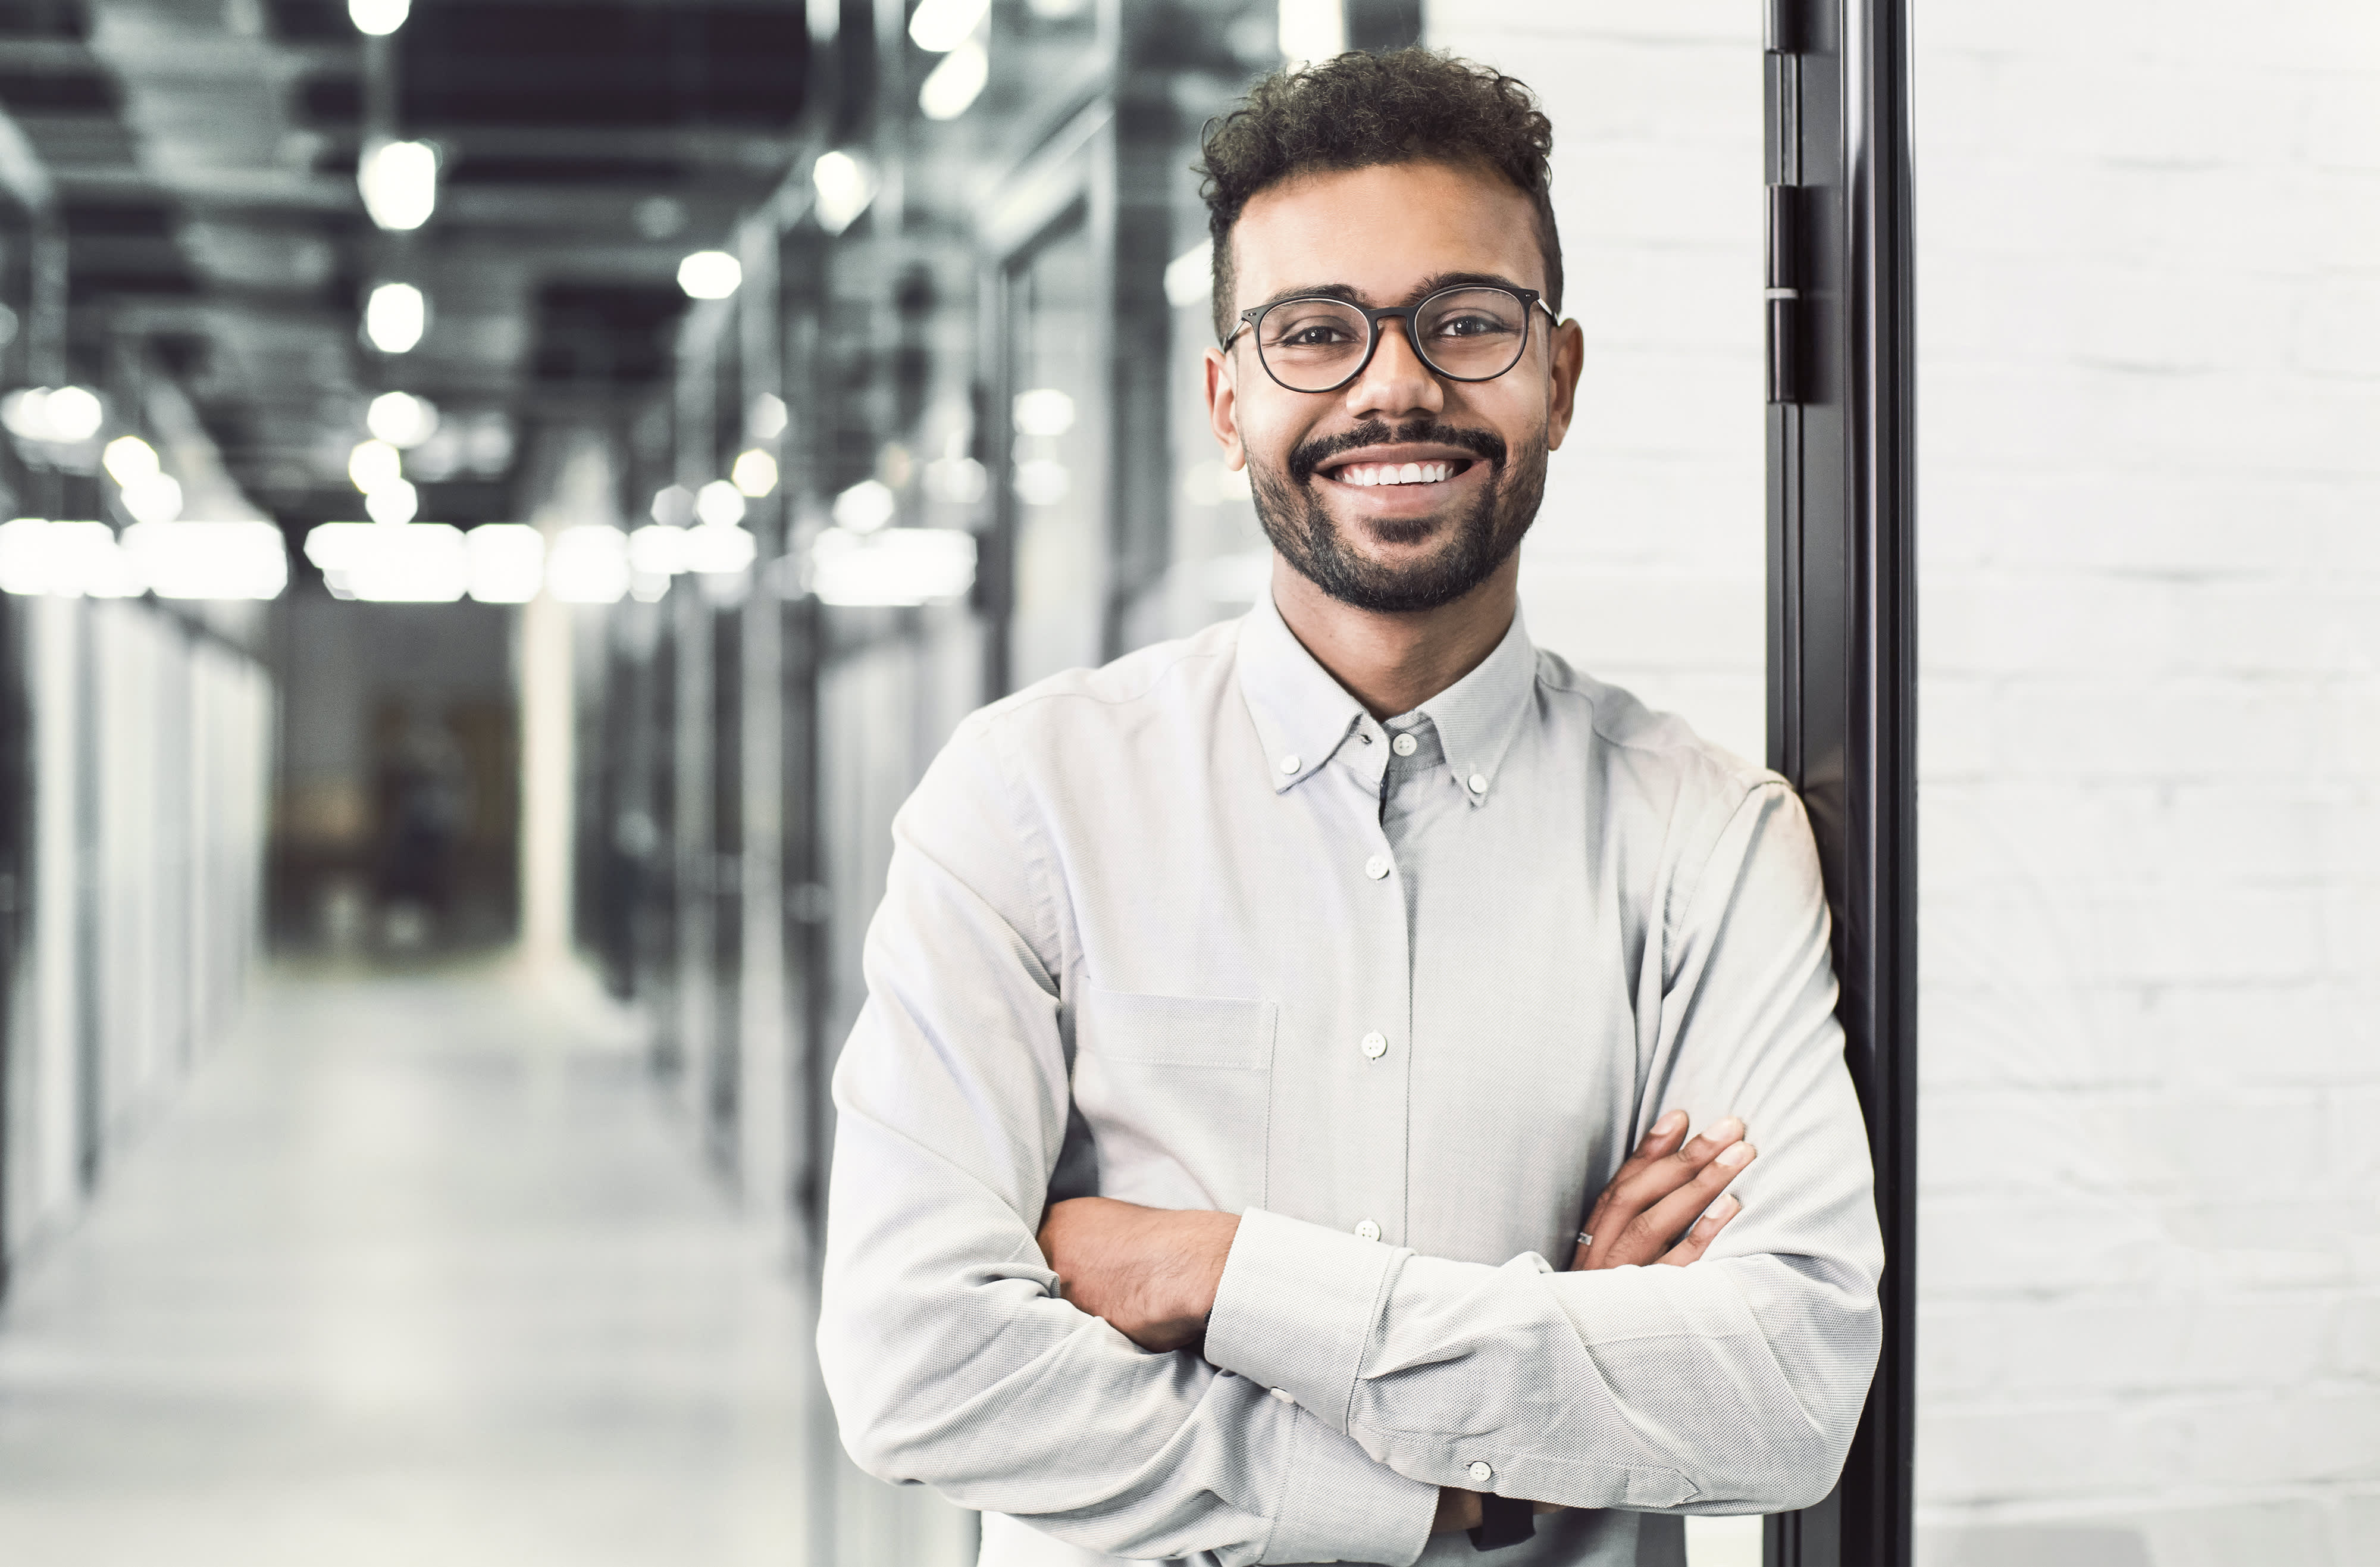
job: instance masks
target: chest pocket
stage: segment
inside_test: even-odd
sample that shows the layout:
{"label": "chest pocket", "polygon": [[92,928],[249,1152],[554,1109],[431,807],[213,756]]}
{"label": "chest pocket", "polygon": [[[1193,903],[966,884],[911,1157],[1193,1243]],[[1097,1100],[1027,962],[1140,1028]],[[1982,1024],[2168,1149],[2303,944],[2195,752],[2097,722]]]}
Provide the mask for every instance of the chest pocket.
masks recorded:
{"label": "chest pocket", "polygon": [[1278,1008],[1275,1002],[1113,992],[1085,988],[1076,1002],[1074,1098],[1096,1145],[1100,1195],[1157,1207],[1209,1209],[1235,1212],[1264,1205],[1272,1056]]}

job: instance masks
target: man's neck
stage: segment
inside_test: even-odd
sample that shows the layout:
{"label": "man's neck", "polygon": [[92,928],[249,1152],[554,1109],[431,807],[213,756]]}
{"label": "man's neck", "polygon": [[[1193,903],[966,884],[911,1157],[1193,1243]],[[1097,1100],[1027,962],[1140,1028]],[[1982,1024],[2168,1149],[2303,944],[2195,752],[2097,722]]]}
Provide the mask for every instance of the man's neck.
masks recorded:
{"label": "man's neck", "polygon": [[1510,629],[1517,604],[1517,553],[1484,582],[1457,601],[1427,612],[1388,613],[1358,609],[1330,598],[1276,555],[1271,589],[1276,606],[1289,629],[1329,674],[1379,720],[1407,712],[1455,684],[1488,657]]}

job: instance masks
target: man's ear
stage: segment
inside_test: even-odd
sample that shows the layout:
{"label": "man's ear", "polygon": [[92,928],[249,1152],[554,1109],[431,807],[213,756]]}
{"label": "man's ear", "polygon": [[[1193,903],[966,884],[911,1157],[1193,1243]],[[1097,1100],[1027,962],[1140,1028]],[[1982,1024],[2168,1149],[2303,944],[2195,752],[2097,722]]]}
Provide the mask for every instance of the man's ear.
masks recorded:
{"label": "man's ear", "polygon": [[1547,444],[1549,451],[1560,447],[1575,415],[1577,384],[1583,370],[1585,353],[1583,330],[1574,320],[1563,321],[1549,333],[1552,356]]}
{"label": "man's ear", "polygon": [[1204,351],[1204,389],[1210,418],[1210,427],[1223,451],[1226,469],[1236,470],[1245,467],[1245,452],[1237,421],[1236,395],[1232,365],[1224,350],[1210,347]]}

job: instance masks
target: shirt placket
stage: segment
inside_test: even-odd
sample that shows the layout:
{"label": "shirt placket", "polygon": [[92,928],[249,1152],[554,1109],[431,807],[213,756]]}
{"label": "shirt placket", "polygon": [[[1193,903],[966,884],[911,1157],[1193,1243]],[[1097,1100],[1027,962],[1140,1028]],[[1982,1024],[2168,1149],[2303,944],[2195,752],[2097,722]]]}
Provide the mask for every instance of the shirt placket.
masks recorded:
{"label": "shirt placket", "polygon": [[1407,1229],[1406,1187],[1410,1124],[1412,986],[1408,925],[1402,870],[1395,849],[1380,825],[1378,803],[1390,756],[1389,736],[1374,721],[1365,717],[1340,750],[1334,782],[1344,795],[1353,843],[1361,850],[1347,869],[1362,882],[1354,905],[1362,911],[1356,946],[1360,960],[1345,1014],[1342,1082],[1363,1132],[1342,1198],[1353,1209],[1349,1222],[1359,1238],[1402,1245]]}

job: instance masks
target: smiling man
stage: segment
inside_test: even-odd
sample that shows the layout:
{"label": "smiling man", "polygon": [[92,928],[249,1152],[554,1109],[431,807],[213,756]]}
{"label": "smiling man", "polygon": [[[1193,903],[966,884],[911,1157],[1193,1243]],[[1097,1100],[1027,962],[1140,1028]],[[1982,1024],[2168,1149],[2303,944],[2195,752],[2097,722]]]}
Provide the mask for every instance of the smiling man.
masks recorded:
{"label": "smiling man", "polygon": [[821,1355],[848,1449],[868,1471],[985,1511],[984,1563],[1455,1561],[1645,1567],[1683,1561],[1680,1515],[1806,1506],[1836,1479],[1875,1364],[1880,1257],[1864,1135],[1841,1056],[1821,887],[1803,811],[1784,784],[1531,645],[1517,608],[1518,552],[1572,415],[1583,335],[1560,319],[1560,255],[1547,188],[1551,129],[1518,81],[1421,50],[1341,59],[1263,82],[1206,142],[1220,346],[1208,356],[1208,402],[1227,461],[1246,467],[1277,560],[1269,598],[1240,621],[1034,686],[970,718],[900,814],[887,895],[867,943],[870,998],[842,1060]]}

